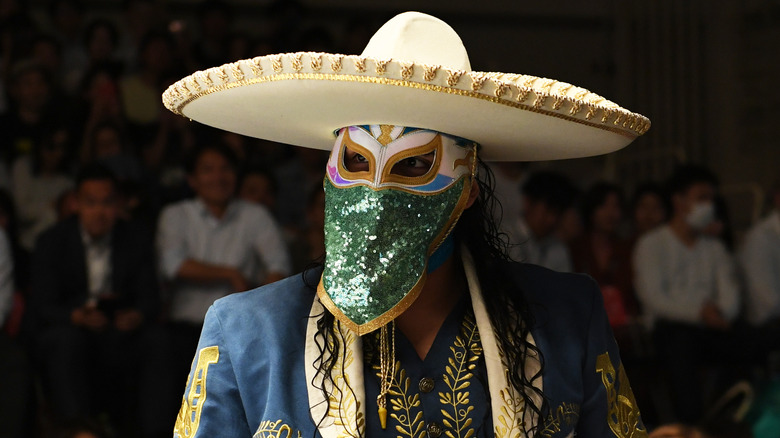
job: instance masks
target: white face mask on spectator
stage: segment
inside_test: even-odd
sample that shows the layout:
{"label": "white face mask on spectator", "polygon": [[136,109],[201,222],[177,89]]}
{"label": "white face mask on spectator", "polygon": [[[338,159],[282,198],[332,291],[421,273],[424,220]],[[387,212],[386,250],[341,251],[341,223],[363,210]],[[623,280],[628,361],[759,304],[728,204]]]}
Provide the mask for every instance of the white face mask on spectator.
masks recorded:
{"label": "white face mask on spectator", "polygon": [[702,230],[715,220],[715,213],[714,204],[710,201],[708,201],[695,203],[686,218],[686,223],[696,230]]}

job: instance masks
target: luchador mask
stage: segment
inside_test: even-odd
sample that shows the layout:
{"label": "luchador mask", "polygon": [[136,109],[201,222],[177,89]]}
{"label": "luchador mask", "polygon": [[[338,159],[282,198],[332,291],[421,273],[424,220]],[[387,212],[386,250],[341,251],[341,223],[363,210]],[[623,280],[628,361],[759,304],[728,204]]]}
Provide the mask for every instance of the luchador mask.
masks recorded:
{"label": "luchador mask", "polygon": [[448,237],[468,201],[476,164],[476,143],[435,131],[389,125],[364,125],[343,128],[339,132],[327,166],[327,175],[324,183],[326,196],[325,227],[326,262],[317,293],[325,306],[346,326],[359,334],[371,332],[397,317],[412,304],[422,290],[428,272],[452,251],[452,239]]}

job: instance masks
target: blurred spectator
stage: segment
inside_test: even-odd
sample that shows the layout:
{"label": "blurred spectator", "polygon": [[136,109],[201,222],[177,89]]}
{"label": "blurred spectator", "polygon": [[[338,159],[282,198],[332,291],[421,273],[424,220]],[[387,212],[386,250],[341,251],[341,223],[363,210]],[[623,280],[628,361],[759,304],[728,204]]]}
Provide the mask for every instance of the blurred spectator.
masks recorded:
{"label": "blurred spectator", "polygon": [[52,85],[56,88],[63,88],[61,73],[62,64],[61,48],[57,39],[50,35],[44,34],[40,34],[36,36],[31,49],[30,56],[31,60],[44,68],[52,79]]}
{"label": "blurred spectator", "polygon": [[621,189],[616,185],[602,182],[594,185],[584,195],[581,208],[585,234],[573,242],[570,247],[575,271],[589,274],[597,281],[604,296],[604,302],[610,323],[618,334],[638,313],[637,303],[633,292],[629,245],[619,237],[618,232],[623,219],[624,203]]}
{"label": "blurred spectator", "polygon": [[161,214],[158,227],[157,246],[162,273],[171,286],[171,318],[177,359],[183,382],[190,365],[190,361],[195,350],[206,311],[213,301],[234,292],[242,291],[281,279],[290,273],[289,257],[280,231],[271,215],[264,207],[235,199],[237,158],[231,149],[219,143],[205,143],[194,151],[187,163],[188,181],[196,195],[196,199],[186,200],[166,207]]}
{"label": "blurred spectator", "polygon": [[[119,126],[124,126],[124,116],[119,93],[119,69],[117,65],[112,63],[100,63],[92,66],[85,74],[80,85],[73,116],[75,125],[84,128],[80,133],[82,142],[86,140],[100,123],[111,122]],[[85,159],[82,152],[82,161]]]}
{"label": "blurred spectator", "polygon": [[[513,162],[494,162],[489,165],[494,177],[494,194],[498,203],[495,204],[493,214],[496,218],[500,229],[505,232],[510,232],[511,229],[506,228],[506,224],[514,224],[514,218],[521,217],[523,212],[522,197],[522,187],[525,181],[526,176],[523,170],[523,163]],[[500,221],[498,216],[500,212]]]}
{"label": "blurred spectator", "polygon": [[167,377],[160,366],[163,348],[159,344],[162,338],[155,332],[152,325],[158,308],[158,292],[151,239],[137,227],[118,219],[115,178],[107,168],[97,165],[84,167],[77,179],[78,214],[57,224],[42,234],[36,246],[32,263],[32,303],[37,329],[37,343],[44,381],[54,414],[63,419],[75,419],[106,412],[117,426],[136,428],[139,423],[147,430],[147,420],[157,414],[159,397],[151,397],[163,384],[159,380]]}
{"label": "blurred spectator", "polygon": [[139,49],[145,36],[151,32],[163,30],[165,22],[167,17],[159,4],[156,0],[126,0],[122,2],[123,11],[120,32],[120,39],[117,51],[122,62],[131,74],[139,69]]}
{"label": "blurred spectator", "polygon": [[135,158],[128,140],[120,126],[111,121],[105,121],[98,124],[88,133],[82,146],[82,163],[86,165],[95,162],[99,162],[110,168],[120,181],[128,180],[137,181],[141,179],[143,170],[139,161]]}
{"label": "blurred spectator", "polygon": [[567,208],[562,214],[555,232],[556,236],[564,245],[569,246],[583,235],[584,231],[584,226],[578,203],[577,203]]}
{"label": "blurred spectator", "polygon": [[576,190],[569,180],[558,173],[543,171],[531,175],[523,186],[523,216],[516,218],[505,218],[504,221],[511,221],[512,231],[509,235],[510,249],[510,255],[513,259],[546,267],[553,270],[569,273],[572,269],[572,263],[568,248],[559,240],[555,233],[563,214],[572,204],[576,195]]}
{"label": "blurred spectator", "polygon": [[287,155],[280,158],[273,170],[277,182],[279,186],[277,208],[279,220],[287,229],[298,230],[306,228],[306,215],[307,195],[310,187],[323,181],[325,175],[324,171],[328,156],[327,151],[308,148],[286,146]]}
{"label": "blurred spectator", "polygon": [[115,54],[119,40],[118,30],[111,20],[104,19],[99,19],[91,21],[85,30],[84,41],[84,45],[86,48],[88,56],[88,66],[91,66],[103,63],[116,63],[117,61]]}
{"label": "blurred spectator", "polygon": [[632,203],[632,217],[634,229],[635,240],[642,236],[646,233],[665,223],[668,217],[668,210],[666,200],[666,195],[661,187],[654,183],[646,183],[639,186],[635,192]]}
{"label": "blurred spectator", "polygon": [[[8,85],[12,66],[30,52],[37,30],[35,25],[27,11],[27,2],[19,0],[3,0],[0,4],[0,91],[3,91],[4,87]],[[8,109],[8,103],[5,99],[5,92],[1,92],[0,97],[0,114]]]}
{"label": "blurred spectator", "polygon": [[769,196],[772,209],[766,217],[749,230],[740,253],[740,259],[746,282],[746,316],[750,323],[759,326],[769,326],[780,327],[780,180],[772,189]]}
{"label": "blurred spectator", "polygon": [[0,332],[0,385],[4,393],[0,397],[0,434],[4,437],[22,438],[28,436],[24,430],[30,426],[27,424],[32,391],[31,390],[30,369],[27,357],[21,346],[7,334],[6,327],[13,308],[15,291],[13,254],[12,247],[4,229],[0,228],[0,328],[5,329]]}
{"label": "blurred spectator", "polygon": [[729,252],[733,254],[734,248],[734,241],[733,232],[728,207],[723,196],[717,193],[713,201],[714,209],[714,220],[702,231],[706,234],[721,241]]}
{"label": "blurred spectator", "polygon": [[11,110],[0,116],[0,130],[3,134],[0,138],[0,152],[5,163],[12,163],[17,157],[31,153],[35,144],[40,142],[42,135],[53,122],[53,115],[51,111],[50,79],[46,70],[41,66],[29,61],[25,61],[15,65],[11,74],[9,90],[12,101]]}
{"label": "blurred spectator", "polygon": [[12,247],[4,229],[0,228],[0,327],[4,326],[11,312],[13,304],[13,296],[15,291],[13,275],[14,268]]}
{"label": "blurred spectator", "polygon": [[325,254],[324,238],[325,204],[325,196],[322,184],[316,184],[310,191],[307,203],[306,215],[307,221],[307,225],[292,243],[292,254],[294,270],[299,273],[304,270],[314,262],[323,258]]}
{"label": "blurred spectator", "polygon": [[716,365],[735,353],[729,349],[725,334],[739,310],[739,288],[735,276],[733,261],[721,242],[702,232],[714,219],[714,200],[718,179],[708,170],[699,166],[687,165],[676,169],[669,182],[672,205],[672,216],[669,224],[644,235],[637,244],[634,255],[635,287],[647,316],[655,322],[654,336],[656,348],[663,366],[669,373],[674,411],[680,421],[689,422],[698,421],[702,411],[702,392],[697,378],[699,365],[705,363]]}
{"label": "blurred spectator", "polygon": [[84,7],[80,0],[50,0],[48,8],[48,13],[54,37],[58,40],[61,50],[61,70],[66,92],[73,93],[88,64],[88,55],[82,39]]}
{"label": "blurred spectator", "polygon": [[200,27],[200,40],[196,42],[193,49],[195,61],[198,69],[203,69],[217,66],[243,58],[229,58],[230,50],[230,25],[233,15],[231,6],[227,2],[219,0],[206,0],[198,5],[198,20]]}
{"label": "blurred spectator", "polygon": [[272,213],[276,210],[276,195],[278,188],[272,174],[265,170],[260,168],[253,168],[245,171],[242,177],[238,195],[240,199],[263,206]]}
{"label": "blurred spectator", "polygon": [[57,221],[56,201],[62,194],[73,186],[73,182],[69,175],[68,153],[72,150],[72,132],[61,126],[47,133],[40,143],[33,146],[33,154],[19,157],[14,164],[12,171],[13,194],[15,203],[18,207],[19,233],[19,241],[26,250],[31,251],[39,234]]}
{"label": "blurred spectator", "polygon": [[16,211],[16,206],[10,192],[0,189],[0,228],[6,233],[12,253],[14,270],[15,289],[23,294],[27,293],[29,276],[29,253],[22,248],[18,241],[18,221]]}
{"label": "blurred spectator", "polygon": [[139,48],[139,57],[140,67],[138,71],[123,78],[120,82],[120,92],[123,111],[133,134],[132,140],[136,144],[146,144],[152,142],[157,132],[157,126],[162,108],[160,96],[164,90],[163,86],[170,75],[170,70],[173,66],[173,41],[167,33],[159,32],[151,32],[144,37]]}

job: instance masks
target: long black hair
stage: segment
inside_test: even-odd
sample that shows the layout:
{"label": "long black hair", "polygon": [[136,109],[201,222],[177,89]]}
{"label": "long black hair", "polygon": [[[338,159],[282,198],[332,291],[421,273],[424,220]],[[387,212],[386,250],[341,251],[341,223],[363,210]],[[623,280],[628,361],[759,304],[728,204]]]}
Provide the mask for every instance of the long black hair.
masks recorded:
{"label": "long black hair", "polygon": [[[538,347],[529,341],[529,333],[534,324],[534,318],[519,285],[506,281],[507,273],[506,268],[511,260],[508,254],[508,242],[505,235],[498,230],[501,211],[500,203],[494,194],[494,178],[491,170],[479,159],[476,179],[480,190],[479,196],[472,206],[464,211],[453,231],[457,249],[463,244],[470,251],[479,280],[486,309],[508,368],[508,380],[523,400],[526,408],[523,412],[524,420],[535,417],[539,420],[527,427],[530,422],[522,421],[525,434],[541,430],[548,403],[542,391],[533,385],[535,380],[541,378],[544,367],[544,359]],[[318,319],[315,340],[320,354],[313,365],[319,370],[311,383],[320,389],[325,400],[330,400],[334,395],[337,400],[341,398],[341,390],[333,381],[332,372],[345,348],[340,324],[327,309]],[[526,376],[525,363],[532,358],[539,361],[540,369],[534,376]],[[304,281],[313,289],[317,286],[310,279],[320,277],[307,275],[304,271]],[[537,404],[536,399],[541,400],[541,405]],[[335,390],[339,394],[330,394]],[[327,411],[320,422],[327,416]]]}

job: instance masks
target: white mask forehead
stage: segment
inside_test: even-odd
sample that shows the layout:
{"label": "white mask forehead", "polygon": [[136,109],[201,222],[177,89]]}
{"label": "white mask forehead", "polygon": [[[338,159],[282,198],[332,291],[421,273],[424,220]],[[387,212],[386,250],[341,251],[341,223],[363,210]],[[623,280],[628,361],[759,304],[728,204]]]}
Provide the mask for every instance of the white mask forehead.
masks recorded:
{"label": "white mask forehead", "polygon": [[[447,187],[462,176],[473,172],[475,156],[475,143],[430,130],[390,125],[361,125],[347,127],[340,131],[328,164],[328,174],[336,185],[353,185],[358,182],[375,188],[392,187],[399,187],[422,192],[437,191]],[[432,171],[436,173],[418,184],[413,181],[407,180],[400,182],[387,177],[392,167],[401,159],[416,156],[411,150],[418,149],[427,150],[426,145],[431,148],[437,156]],[[343,173],[339,175],[339,162],[343,156],[346,145],[350,141],[364,149],[360,152],[371,154],[367,159],[375,164],[370,174],[358,177]]]}

